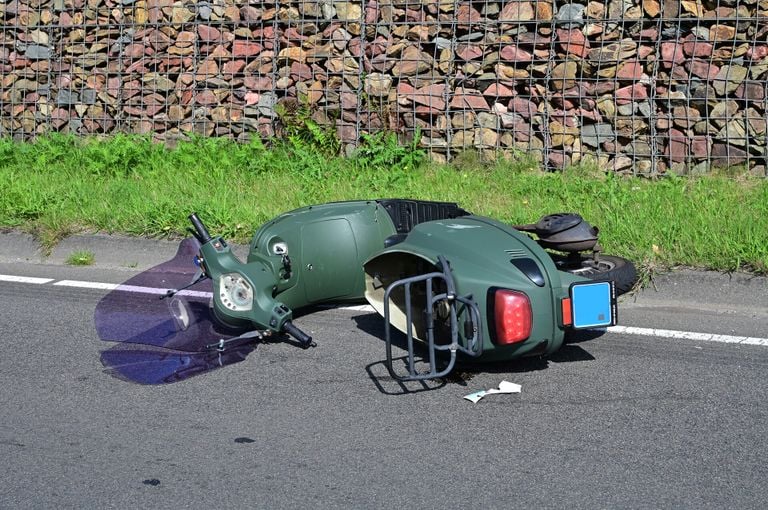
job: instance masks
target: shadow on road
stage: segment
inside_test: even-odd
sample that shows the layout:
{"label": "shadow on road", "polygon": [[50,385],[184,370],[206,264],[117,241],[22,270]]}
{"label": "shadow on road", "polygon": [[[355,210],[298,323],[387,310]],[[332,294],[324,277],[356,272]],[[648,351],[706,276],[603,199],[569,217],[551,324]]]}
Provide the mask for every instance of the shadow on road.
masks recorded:
{"label": "shadow on road", "polygon": [[[536,371],[548,368],[550,362],[560,363],[592,361],[596,359],[587,350],[576,344],[595,339],[603,335],[606,331],[590,330],[569,333],[562,348],[547,356],[538,356],[502,361],[477,361],[470,358],[460,356],[452,372],[446,376],[434,380],[402,382],[392,377],[387,368],[385,359],[369,364],[366,368],[367,373],[380,392],[389,395],[399,395],[439,389],[449,384],[467,386],[467,382],[480,373],[505,374],[512,374]],[[384,342],[384,329],[383,320],[377,313],[365,313],[352,318],[359,329]],[[392,346],[407,351],[406,335],[392,328]],[[427,351],[422,345],[417,343],[414,348],[418,362],[428,357]],[[407,373],[407,355],[393,359],[396,372],[398,367],[403,366],[403,373]],[[422,363],[427,371],[428,363]]]}

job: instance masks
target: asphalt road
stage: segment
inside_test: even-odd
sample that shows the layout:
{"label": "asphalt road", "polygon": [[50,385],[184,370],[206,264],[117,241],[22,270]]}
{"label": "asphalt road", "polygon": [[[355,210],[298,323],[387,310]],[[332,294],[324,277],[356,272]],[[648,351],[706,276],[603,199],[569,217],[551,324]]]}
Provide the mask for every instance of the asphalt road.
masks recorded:
{"label": "asphalt road", "polygon": [[[318,340],[316,349],[302,350],[285,343],[262,343],[242,362],[173,384],[154,386],[132,384],[106,375],[98,357],[109,345],[99,340],[93,324],[94,307],[107,291],[0,281],[0,318],[4,350],[0,360],[0,508],[401,508],[513,508],[526,506],[564,508],[766,508],[768,393],[768,347],[609,333],[572,343],[548,360],[526,360],[478,369],[466,366],[451,380],[401,386],[386,375],[380,319],[372,313],[339,309],[319,310],[296,320]],[[766,279],[683,272],[657,278],[656,287],[620,303],[621,325],[768,338],[768,286]],[[81,269],[0,255],[0,274],[120,283],[142,267],[134,262]],[[521,394],[492,395],[474,404],[462,398],[468,393],[497,386],[503,379],[523,385]]]}

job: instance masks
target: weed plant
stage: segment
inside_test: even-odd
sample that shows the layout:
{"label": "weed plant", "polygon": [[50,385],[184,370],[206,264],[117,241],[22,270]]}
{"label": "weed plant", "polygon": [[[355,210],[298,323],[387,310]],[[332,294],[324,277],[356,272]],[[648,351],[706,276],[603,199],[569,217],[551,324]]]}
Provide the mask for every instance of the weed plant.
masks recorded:
{"label": "weed plant", "polygon": [[682,265],[724,270],[746,269],[768,273],[768,180],[714,176],[692,178],[668,177],[654,181],[620,177],[583,167],[557,173],[542,173],[532,159],[524,156],[488,164],[475,153],[464,154],[449,165],[431,164],[415,144],[403,144],[391,132],[364,137],[364,143],[351,158],[336,157],[340,147],[329,134],[318,127],[292,133],[285,140],[267,146],[257,139],[245,144],[217,138],[193,138],[170,148],[144,137],[126,136],[82,139],[63,135],[50,135],[28,144],[0,138],[0,227],[34,232],[48,247],[72,232],[104,232],[156,237],[183,237],[190,212],[197,211],[212,231],[237,242],[246,242],[260,224],[284,211],[314,203],[343,200],[404,197],[458,202],[468,210],[514,224],[533,222],[547,213],[575,211],[600,228],[604,252],[624,256],[650,268]]}
{"label": "weed plant", "polygon": [[66,260],[66,264],[77,266],[87,266],[92,265],[95,261],[95,256],[92,252],[88,251],[75,251],[68,256]]}

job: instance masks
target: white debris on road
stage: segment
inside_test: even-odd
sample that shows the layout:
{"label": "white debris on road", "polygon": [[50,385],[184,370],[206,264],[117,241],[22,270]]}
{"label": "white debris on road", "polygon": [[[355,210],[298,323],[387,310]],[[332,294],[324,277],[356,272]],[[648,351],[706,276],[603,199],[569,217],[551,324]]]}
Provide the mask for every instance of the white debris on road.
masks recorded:
{"label": "white debris on road", "polygon": [[502,393],[521,393],[521,385],[504,380],[499,384],[498,388],[492,388],[487,390],[483,390],[464,396],[464,398],[474,403],[476,403],[487,395]]}

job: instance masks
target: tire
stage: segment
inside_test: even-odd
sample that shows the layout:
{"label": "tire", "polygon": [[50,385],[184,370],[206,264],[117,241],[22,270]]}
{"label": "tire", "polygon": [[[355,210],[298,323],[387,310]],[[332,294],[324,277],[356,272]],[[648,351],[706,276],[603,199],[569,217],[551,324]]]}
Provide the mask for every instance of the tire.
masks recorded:
{"label": "tire", "polygon": [[616,293],[620,295],[627,293],[633,288],[638,279],[637,271],[633,263],[621,257],[606,255],[599,255],[599,263],[595,263],[592,257],[579,255],[570,257],[560,256],[553,256],[556,266],[561,270],[596,281],[614,281]]}

